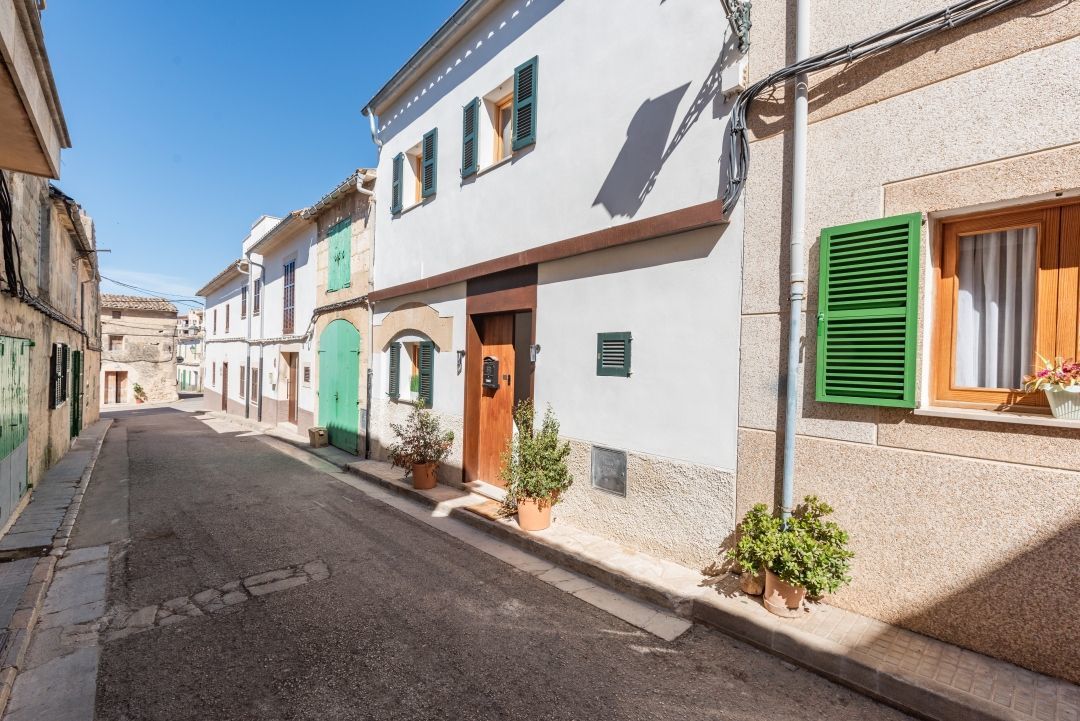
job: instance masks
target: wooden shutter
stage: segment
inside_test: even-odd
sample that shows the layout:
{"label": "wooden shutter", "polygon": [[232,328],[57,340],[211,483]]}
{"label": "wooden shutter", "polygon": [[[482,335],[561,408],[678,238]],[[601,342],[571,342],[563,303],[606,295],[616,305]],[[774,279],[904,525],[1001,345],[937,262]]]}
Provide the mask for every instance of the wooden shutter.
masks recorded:
{"label": "wooden shutter", "polygon": [[67,401],[69,397],[70,355],[70,347],[63,343],[62,348],[62,360],[60,384],[61,401]]}
{"label": "wooden shutter", "polygon": [[537,105],[538,57],[534,57],[516,68],[514,75],[513,120],[513,137],[512,148],[515,152],[536,142]]}
{"label": "wooden shutter", "polygon": [[820,244],[820,287],[818,303],[816,397],[818,401],[913,408],[915,404],[915,387],[919,257],[921,230],[921,214],[917,213],[822,229]]}
{"label": "wooden shutter", "polygon": [[437,128],[430,131],[424,135],[422,145],[422,187],[421,192],[422,198],[427,198],[435,194],[437,189],[437,154],[438,132]]}
{"label": "wooden shutter", "polygon": [[610,332],[608,333],[598,333],[597,339],[596,371],[598,376],[613,376],[630,377],[631,348],[632,337],[630,332]]}
{"label": "wooden shutter", "polygon": [[477,131],[480,100],[475,98],[464,106],[463,113],[462,167],[460,175],[464,178],[474,175],[478,169],[478,154]]}
{"label": "wooden shutter", "polygon": [[400,344],[395,342],[389,348],[389,364],[388,379],[389,383],[388,392],[389,397],[396,400],[400,395],[399,389],[400,373],[400,355],[401,349]]}
{"label": "wooden shutter", "polygon": [[420,342],[418,355],[419,365],[419,398],[423,401],[425,408],[431,408],[433,404],[433,391],[434,359],[435,349],[432,341]]}
{"label": "wooden shutter", "polygon": [[62,347],[58,344],[53,344],[50,359],[50,363],[49,408],[56,408],[60,402],[60,381],[61,363],[60,356]]}
{"label": "wooden shutter", "polygon": [[392,186],[391,213],[394,214],[400,213],[403,207],[403,176],[404,154],[400,153],[393,158],[392,173]]}

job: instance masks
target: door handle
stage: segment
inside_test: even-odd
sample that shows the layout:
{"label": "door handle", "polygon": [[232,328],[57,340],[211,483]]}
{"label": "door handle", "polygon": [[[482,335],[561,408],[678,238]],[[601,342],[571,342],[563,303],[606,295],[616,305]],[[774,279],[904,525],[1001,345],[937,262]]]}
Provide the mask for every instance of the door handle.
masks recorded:
{"label": "door handle", "polygon": [[505,380],[507,385],[510,386],[511,384],[511,374],[507,374],[503,376]]}

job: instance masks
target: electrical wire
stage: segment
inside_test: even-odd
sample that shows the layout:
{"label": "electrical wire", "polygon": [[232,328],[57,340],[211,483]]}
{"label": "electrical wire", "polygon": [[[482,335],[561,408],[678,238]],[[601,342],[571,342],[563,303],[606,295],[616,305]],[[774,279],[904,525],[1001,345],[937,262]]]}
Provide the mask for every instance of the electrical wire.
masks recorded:
{"label": "electrical wire", "polygon": [[750,105],[762,92],[797,77],[880,54],[899,46],[913,43],[934,34],[957,27],[1027,1],[1023,0],[964,0],[938,11],[924,15],[853,43],[810,57],[781,69],[756,82],[738,96],[732,107],[729,137],[728,185],[722,200],[725,214],[730,214],[738,201],[749,173],[749,142],[747,124],[747,116]]}
{"label": "electrical wire", "polygon": [[143,288],[130,284],[122,282],[106,276],[101,276],[102,280],[130,289],[145,293],[151,294],[155,297],[174,302],[178,302],[199,307],[203,307],[203,302],[196,297],[178,294],[166,293]]}

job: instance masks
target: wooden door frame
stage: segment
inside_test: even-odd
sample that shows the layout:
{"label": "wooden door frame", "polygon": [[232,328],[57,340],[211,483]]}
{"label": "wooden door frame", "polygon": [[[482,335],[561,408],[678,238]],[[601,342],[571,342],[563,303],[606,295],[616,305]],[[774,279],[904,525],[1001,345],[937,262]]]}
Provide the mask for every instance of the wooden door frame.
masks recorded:
{"label": "wooden door frame", "polygon": [[222,377],[221,410],[227,413],[228,411],[227,401],[228,401],[227,395],[228,391],[228,362],[222,362]]}
{"label": "wooden door frame", "polygon": [[289,374],[287,387],[288,397],[288,423],[298,424],[298,397],[299,381],[298,377],[299,373],[299,353],[294,352],[289,354],[287,366]]}
{"label": "wooden door frame", "polygon": [[[532,311],[531,341],[535,343],[537,299],[537,265],[530,265],[474,279],[467,281],[466,310],[466,337],[464,399],[462,479],[464,483],[475,481],[479,462],[479,435],[482,351],[478,319],[485,315]],[[528,393],[532,396],[531,386]]]}

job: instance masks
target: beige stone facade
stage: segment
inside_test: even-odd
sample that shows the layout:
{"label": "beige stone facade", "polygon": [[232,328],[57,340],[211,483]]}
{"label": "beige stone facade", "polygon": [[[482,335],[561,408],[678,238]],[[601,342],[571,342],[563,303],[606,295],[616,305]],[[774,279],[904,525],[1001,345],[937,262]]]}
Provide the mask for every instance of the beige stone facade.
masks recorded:
{"label": "beige stone facade", "polygon": [[101,304],[101,336],[102,356],[100,390],[103,405],[122,404],[141,402],[153,403],[174,401],[178,398],[176,369],[178,346],[176,307],[161,298],[103,294]]}
{"label": "beige stone facade", "polygon": [[[98,339],[98,296],[99,278],[94,252],[94,233],[92,219],[72,200],[40,177],[2,171],[12,197],[14,235],[19,246],[23,289],[31,302],[0,293],[0,335],[31,340],[28,387],[28,458],[27,482],[32,485],[67,452],[72,441],[72,413],[76,411],[71,374],[68,378],[68,398],[52,407],[50,400],[50,360],[54,344],[64,344],[70,353],[82,353],[81,411],[82,428],[98,419],[97,379],[100,362]],[[0,512],[5,518],[11,509],[3,508]]]}
{"label": "beige stone facade", "polygon": [[[1074,70],[1080,62],[1080,8],[1074,3],[1037,0],[885,55],[811,77],[806,220],[808,292],[796,460],[795,495],[817,494],[836,506],[838,519],[851,533],[855,557],[852,583],[829,602],[1070,681],[1080,681],[1077,654],[1062,653],[1064,640],[1080,638],[1080,619],[1071,602],[1080,586],[1080,458],[1071,449],[1080,432],[1075,428],[1002,422],[1001,415],[971,411],[966,419],[924,415],[933,405],[928,389],[935,220],[947,213],[1066,197],[1080,193],[1080,103]],[[822,228],[909,212],[923,212],[918,411],[815,402],[814,393],[819,234]],[[737,511],[741,516],[755,501],[773,502],[778,494],[786,349],[791,108],[780,91],[751,107],[751,172],[743,198],[745,215]],[[843,45],[938,8],[941,3],[916,0],[874,7],[847,1],[812,4],[811,54]],[[786,2],[754,3],[752,80],[792,62],[793,12]]]}

